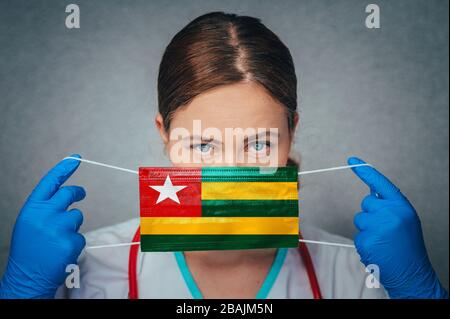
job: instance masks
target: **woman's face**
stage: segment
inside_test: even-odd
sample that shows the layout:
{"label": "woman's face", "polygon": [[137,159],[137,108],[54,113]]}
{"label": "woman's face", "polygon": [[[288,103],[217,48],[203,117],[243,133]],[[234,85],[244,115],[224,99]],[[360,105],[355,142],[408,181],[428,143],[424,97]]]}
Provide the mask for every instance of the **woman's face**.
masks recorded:
{"label": "woman's face", "polygon": [[[263,87],[253,82],[245,82],[215,88],[199,95],[186,106],[179,109],[174,113],[170,126],[169,133],[164,130],[162,117],[158,114],[156,123],[165,144],[168,155],[174,166],[183,166],[187,167],[207,165],[212,166],[285,166],[289,155],[293,132],[289,132],[286,109],[270,96]],[[293,123],[297,125],[297,115]]]}

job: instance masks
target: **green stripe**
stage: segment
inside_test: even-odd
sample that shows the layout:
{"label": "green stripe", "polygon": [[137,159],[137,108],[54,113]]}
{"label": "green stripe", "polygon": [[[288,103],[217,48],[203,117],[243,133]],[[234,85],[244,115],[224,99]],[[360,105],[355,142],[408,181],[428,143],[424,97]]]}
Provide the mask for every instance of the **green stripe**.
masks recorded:
{"label": "green stripe", "polygon": [[[268,168],[269,170],[264,172],[265,168],[255,167],[202,167],[202,182],[228,182],[226,181],[235,182],[267,181],[278,182],[297,182],[298,178],[298,171],[296,166],[288,166],[286,167]],[[276,169],[275,173],[272,169]]]}
{"label": "green stripe", "polygon": [[298,200],[202,200],[202,216],[205,217],[298,217]]}
{"label": "green stripe", "polygon": [[168,251],[184,251],[207,250],[225,250],[246,249],[269,248],[285,248],[298,247],[298,235],[141,235],[141,251],[146,252],[159,251],[157,252]]}

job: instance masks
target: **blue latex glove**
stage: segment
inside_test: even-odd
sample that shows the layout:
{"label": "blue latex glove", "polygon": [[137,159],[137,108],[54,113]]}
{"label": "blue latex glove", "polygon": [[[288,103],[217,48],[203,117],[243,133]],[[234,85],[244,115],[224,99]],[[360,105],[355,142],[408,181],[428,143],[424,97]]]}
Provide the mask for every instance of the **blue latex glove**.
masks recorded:
{"label": "blue latex glove", "polygon": [[[68,273],[65,272],[67,264],[76,264],[79,255],[85,245],[85,239],[78,231],[83,219],[82,213],[77,209],[66,210],[72,203],[82,200],[86,195],[84,189],[78,186],[70,186],[60,187],[73,173],[81,162],[76,160],[67,159],[60,162],[46,174],[32,192],[18,215],[13,232],[7,268],[0,283],[0,298],[53,298],[58,287],[63,284]],[[76,157],[80,155],[71,155]]]}
{"label": "blue latex glove", "polygon": [[[369,186],[371,194],[365,197],[361,204],[362,211],[355,215],[354,222],[359,231],[355,238],[355,245],[361,258],[361,262],[366,265],[373,264],[378,265],[380,272],[379,280],[392,298],[448,298],[448,294],[440,283],[428,257],[423,238],[420,220],[414,208],[396,186],[373,167],[363,166],[352,169],[359,178]],[[361,164],[365,162],[353,157],[348,160],[348,165]]]}

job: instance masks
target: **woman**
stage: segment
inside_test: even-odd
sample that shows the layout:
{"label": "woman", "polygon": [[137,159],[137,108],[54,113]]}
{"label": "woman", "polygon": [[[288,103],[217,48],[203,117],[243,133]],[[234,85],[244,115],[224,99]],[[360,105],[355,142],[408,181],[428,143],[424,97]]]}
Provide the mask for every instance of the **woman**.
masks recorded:
{"label": "woman", "polygon": [[[82,222],[82,214],[78,209],[67,210],[72,203],[83,199],[86,192],[79,186],[61,186],[79,166],[79,161],[66,159],[50,171],[33,191],[16,221],[7,269],[2,279],[0,293],[5,298],[53,298],[59,286],[57,297],[82,298],[117,298],[138,297],[130,291],[129,272],[136,266],[139,298],[309,298],[321,296],[325,298],[436,298],[447,297],[428,259],[417,214],[404,196],[383,176],[371,167],[358,167],[353,170],[370,188],[371,192],[362,203],[362,212],[355,215],[355,223],[360,231],[354,240],[358,251],[344,247],[310,246],[302,256],[297,249],[270,249],[160,253],[139,253],[136,260],[130,259],[129,247],[108,248],[82,251],[86,240],[92,245],[131,242],[139,223],[137,219],[86,234],[86,239],[77,232]],[[160,65],[158,81],[159,112],[155,122],[172,163],[179,166],[207,165],[234,147],[221,140],[212,140],[207,136],[193,136],[195,120],[200,120],[202,127],[212,127],[222,133],[228,128],[275,128],[278,133],[276,138],[267,133],[251,141],[247,139],[238,143],[237,154],[227,165],[250,165],[249,161],[238,164],[236,157],[259,159],[276,154],[277,167],[292,164],[289,154],[298,120],[295,68],[289,51],[276,35],[266,28],[257,18],[214,12],[199,17],[191,22],[174,37],[166,49]],[[169,137],[176,127],[189,131],[185,147],[193,152],[191,160],[183,163],[172,150],[176,142]],[[302,225],[301,230],[304,237],[312,240],[347,243],[345,239]],[[65,289],[66,265],[77,263],[80,267],[81,288]],[[378,266],[384,288],[372,288],[366,284],[367,273],[363,264]],[[350,158],[349,164],[363,163],[355,158]],[[309,255],[316,271],[311,275]]]}

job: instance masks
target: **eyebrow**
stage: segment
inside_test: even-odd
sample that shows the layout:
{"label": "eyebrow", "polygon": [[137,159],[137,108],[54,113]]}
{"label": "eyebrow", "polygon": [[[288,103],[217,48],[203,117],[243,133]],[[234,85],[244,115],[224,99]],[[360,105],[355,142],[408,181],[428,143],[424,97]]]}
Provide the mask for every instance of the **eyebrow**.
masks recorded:
{"label": "eyebrow", "polygon": [[193,136],[188,136],[181,139],[184,140],[189,140],[191,141],[195,139],[201,140],[203,142],[210,142],[214,141],[221,142],[209,137],[205,137],[197,135],[191,135]]}
{"label": "eyebrow", "polygon": [[265,134],[266,139],[267,138],[272,136],[277,138],[281,137],[280,136],[279,132],[275,133],[269,130],[264,130],[266,131],[263,131],[253,135],[251,135],[245,138],[245,141],[248,141],[250,139],[254,139],[256,136],[256,139],[260,138],[261,136]]}

